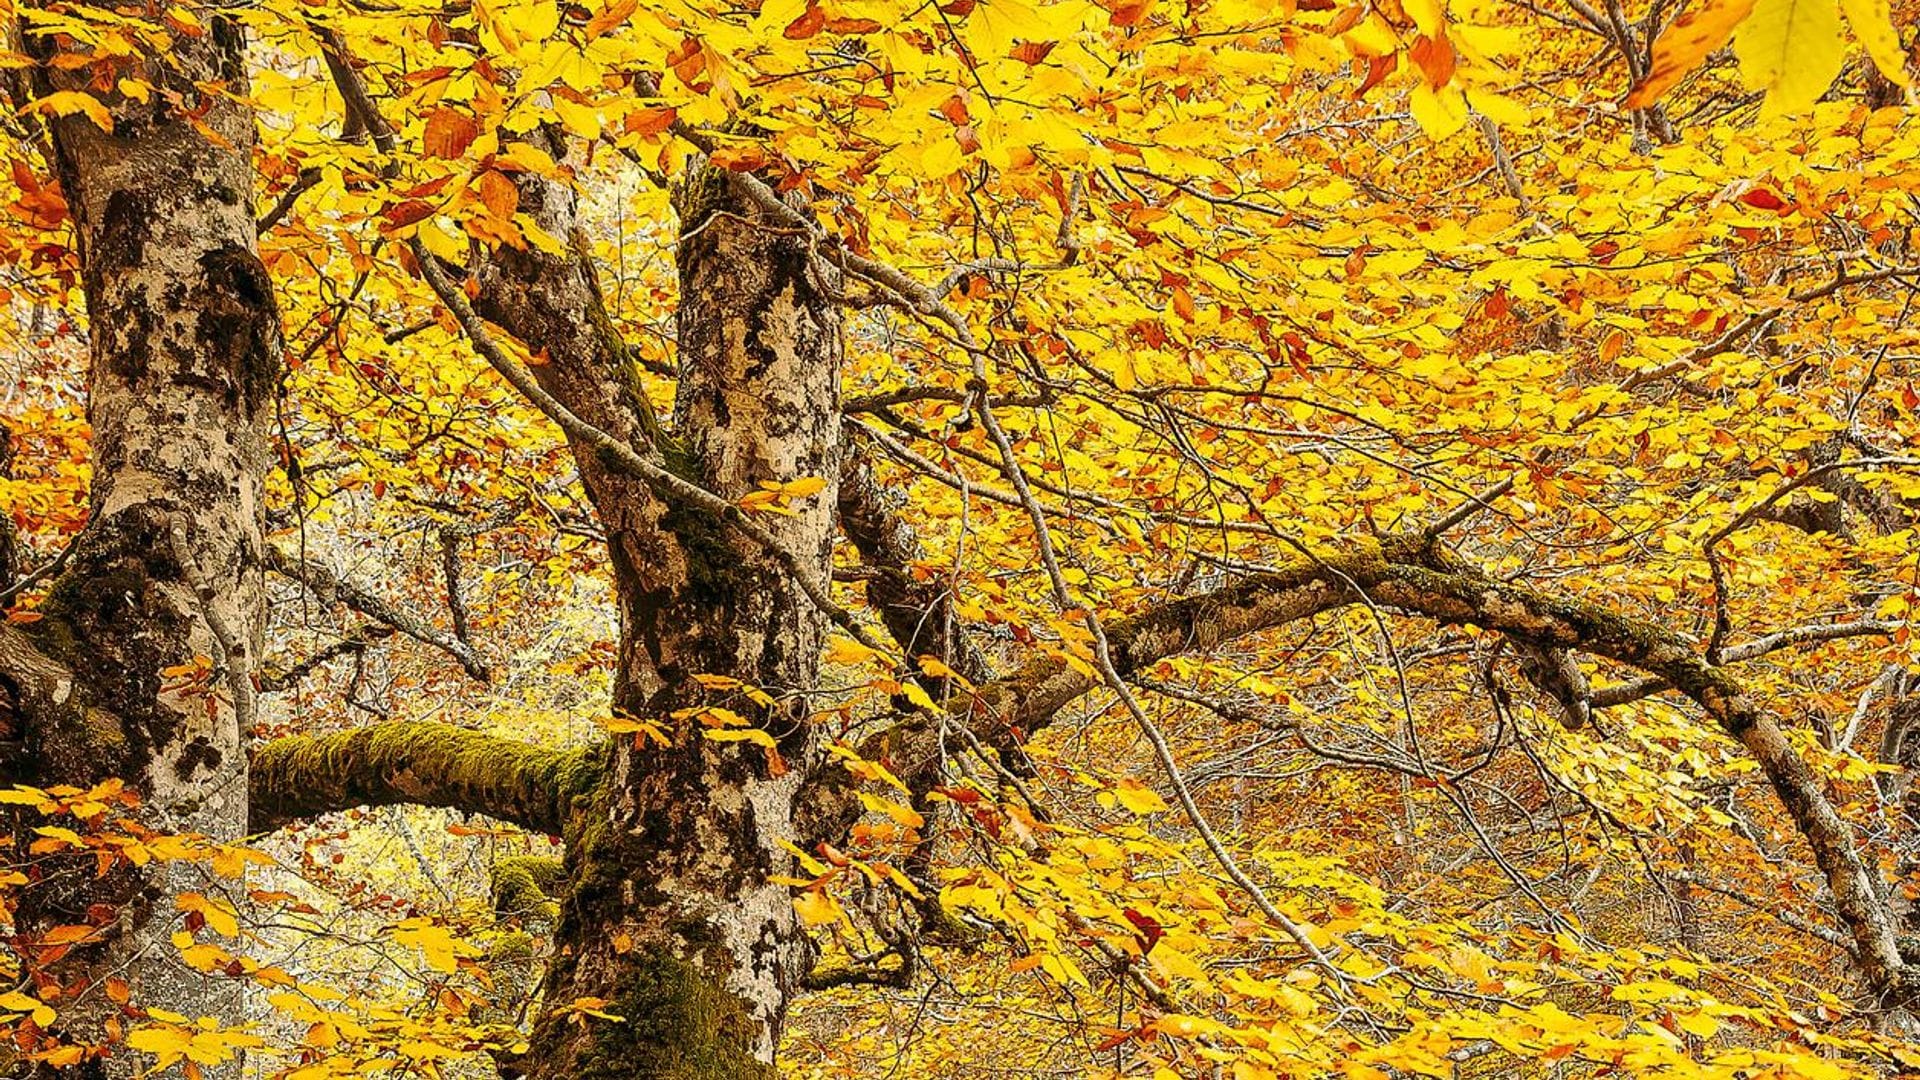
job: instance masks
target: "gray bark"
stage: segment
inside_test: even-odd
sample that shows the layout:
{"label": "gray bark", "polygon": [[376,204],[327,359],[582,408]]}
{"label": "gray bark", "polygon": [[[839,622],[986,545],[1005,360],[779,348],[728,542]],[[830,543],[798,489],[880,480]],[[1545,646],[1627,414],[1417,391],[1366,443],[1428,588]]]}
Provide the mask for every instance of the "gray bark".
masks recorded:
{"label": "gray bark", "polygon": [[[108,95],[112,131],[79,114],[49,121],[54,167],[69,203],[81,258],[91,344],[88,413],[94,432],[91,519],[65,571],[52,583],[39,621],[9,638],[0,660],[22,692],[25,750],[0,782],[85,783],[115,776],[127,779],[144,799],[138,813],[151,828],[234,840],[245,826],[246,769],[241,740],[252,698],[250,671],[263,628],[261,487],[268,456],[266,423],[281,364],[280,327],[270,283],[256,252],[251,196],[252,115],[225,97],[204,95],[194,82],[222,82],[244,95],[243,40],[234,24],[204,9],[205,35],[177,37],[172,56],[149,63],[143,76],[195,108],[212,139],[156,93],[149,105]],[[237,988],[179,965],[167,940],[176,914],[167,896],[188,884],[186,868],[121,869],[72,888],[25,889],[18,923],[25,934],[79,921],[108,904],[120,921],[104,944],[76,950],[58,963],[63,983],[124,973],[137,999],[189,1014],[232,1018]],[[97,991],[62,1010],[72,1040],[94,1042],[105,1008]],[[90,75],[42,69],[27,80],[36,94],[81,87]],[[131,1075],[135,1061],[124,1051],[88,1067],[112,1076]],[[215,661],[204,681],[163,674],[198,657]],[[29,35],[28,53],[44,57],[80,46]]]}

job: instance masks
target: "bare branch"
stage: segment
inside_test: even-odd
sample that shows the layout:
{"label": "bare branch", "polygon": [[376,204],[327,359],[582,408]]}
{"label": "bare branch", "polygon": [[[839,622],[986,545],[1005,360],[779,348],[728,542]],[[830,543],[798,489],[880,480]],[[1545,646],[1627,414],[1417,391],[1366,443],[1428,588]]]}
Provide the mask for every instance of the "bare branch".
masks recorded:
{"label": "bare branch", "polygon": [[320,595],[337,599],[359,613],[386,625],[415,640],[445,652],[452,657],[474,678],[483,682],[490,681],[490,673],[485,663],[469,645],[444,633],[427,622],[393,605],[369,589],[354,583],[315,560],[302,560],[274,545],[267,545],[264,563],[274,572],[303,584]]}

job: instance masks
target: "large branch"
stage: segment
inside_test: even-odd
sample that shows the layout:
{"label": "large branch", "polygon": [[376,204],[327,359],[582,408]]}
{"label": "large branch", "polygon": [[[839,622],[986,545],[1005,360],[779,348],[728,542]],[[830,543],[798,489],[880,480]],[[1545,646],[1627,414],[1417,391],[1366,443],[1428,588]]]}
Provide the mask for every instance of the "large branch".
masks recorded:
{"label": "large branch", "polygon": [[325,736],[296,736],[274,740],[255,752],[250,763],[250,832],[263,832],[310,816],[362,806],[410,804],[451,808],[483,814],[539,833],[562,835],[577,797],[587,794],[601,780],[601,756],[597,750],[550,750],[440,723],[398,721]]}
{"label": "large branch", "polygon": [[[1812,624],[1774,632],[1722,650],[1721,663],[1741,662],[1796,645],[1821,643],[1863,636],[1891,636],[1898,630],[1900,623],[1862,620],[1843,623]],[[1615,707],[1672,689],[1671,684],[1659,676],[1648,675],[1592,691],[1591,703],[1594,708]]]}
{"label": "large branch", "polygon": [[[1728,669],[1709,663],[1688,639],[1664,627],[1577,600],[1543,594],[1454,566],[1418,538],[1395,538],[1376,549],[1299,563],[1294,567],[1244,578],[1211,593],[1174,600],[1106,627],[1115,668],[1124,678],[1167,656],[1210,649],[1247,634],[1267,630],[1359,601],[1453,624],[1473,624],[1534,647],[1581,650],[1638,669],[1689,696],[1755,759],[1810,848],[1831,892],[1835,911],[1847,929],[1856,963],[1883,1004],[1903,1004],[1914,990],[1899,954],[1891,914],[1879,898],[1874,877],[1854,847],[1850,828],[1830,803],[1817,776],[1792,748],[1774,718]],[[955,706],[978,739],[1003,745],[1045,725],[1056,711],[1098,686],[1096,678],[1055,657],[1041,657],[980,690],[971,703]],[[861,750],[906,769],[934,748],[933,726],[922,718],[901,724],[869,741]],[[816,823],[831,826],[838,810],[829,796]]]}

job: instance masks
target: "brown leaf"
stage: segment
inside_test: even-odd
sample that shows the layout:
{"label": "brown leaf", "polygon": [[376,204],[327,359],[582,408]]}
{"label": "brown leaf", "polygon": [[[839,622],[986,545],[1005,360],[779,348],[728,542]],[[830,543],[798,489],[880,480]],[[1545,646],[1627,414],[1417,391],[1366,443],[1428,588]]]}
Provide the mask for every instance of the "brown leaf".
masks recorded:
{"label": "brown leaf", "polygon": [[1010,50],[1010,57],[1031,66],[1040,64],[1057,47],[1058,41],[1019,41]]}

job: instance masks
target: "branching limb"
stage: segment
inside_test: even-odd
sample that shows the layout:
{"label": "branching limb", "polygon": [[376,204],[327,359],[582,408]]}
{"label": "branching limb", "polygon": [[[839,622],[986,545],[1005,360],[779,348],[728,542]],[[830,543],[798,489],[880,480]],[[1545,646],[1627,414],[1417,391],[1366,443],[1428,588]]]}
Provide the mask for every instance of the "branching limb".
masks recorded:
{"label": "branching limb", "polygon": [[[1901,625],[1893,622],[1864,620],[1854,622],[1806,625],[1772,633],[1721,650],[1721,663],[1728,664],[1750,660],[1788,647],[1868,636],[1892,636]],[[1615,707],[1672,689],[1671,684],[1656,676],[1643,676],[1637,679],[1593,690],[1590,701],[1594,708]]]}
{"label": "branching limb", "polygon": [[[1212,593],[1173,601],[1105,628],[1112,673],[1123,677],[1169,655],[1210,649],[1226,641],[1369,598],[1374,604],[1450,624],[1472,624],[1534,646],[1582,651],[1642,670],[1691,698],[1756,760],[1808,845],[1825,879],[1862,974],[1883,1002],[1901,1004],[1914,992],[1896,945],[1894,925],[1873,873],[1855,847],[1851,828],[1827,798],[1821,780],[1791,746],[1775,719],[1730,672],[1700,656],[1696,643],[1662,626],[1576,600],[1536,592],[1450,565],[1420,540],[1392,539],[1380,548],[1321,559],[1242,580]],[[1103,681],[1051,658],[1040,658],[978,691],[964,721],[990,742],[1041,726],[1059,709]],[[901,764],[929,751],[928,724],[916,720],[871,739],[862,752]],[[1771,645],[1792,638],[1789,633],[1759,641]]]}
{"label": "branching limb", "polygon": [[324,597],[336,598],[354,610],[424,644],[441,650],[453,658],[474,678],[483,682],[489,681],[490,673],[485,663],[469,645],[441,631],[425,621],[393,605],[369,589],[356,584],[313,559],[303,560],[275,546],[267,545],[265,563],[275,573],[299,582]]}
{"label": "branching limb", "polygon": [[342,639],[282,669],[266,664],[257,672],[256,681],[259,691],[263,693],[279,692],[292,688],[325,663],[344,655],[361,652],[376,642],[391,637],[395,632],[392,627],[382,624],[368,624],[355,629]]}

